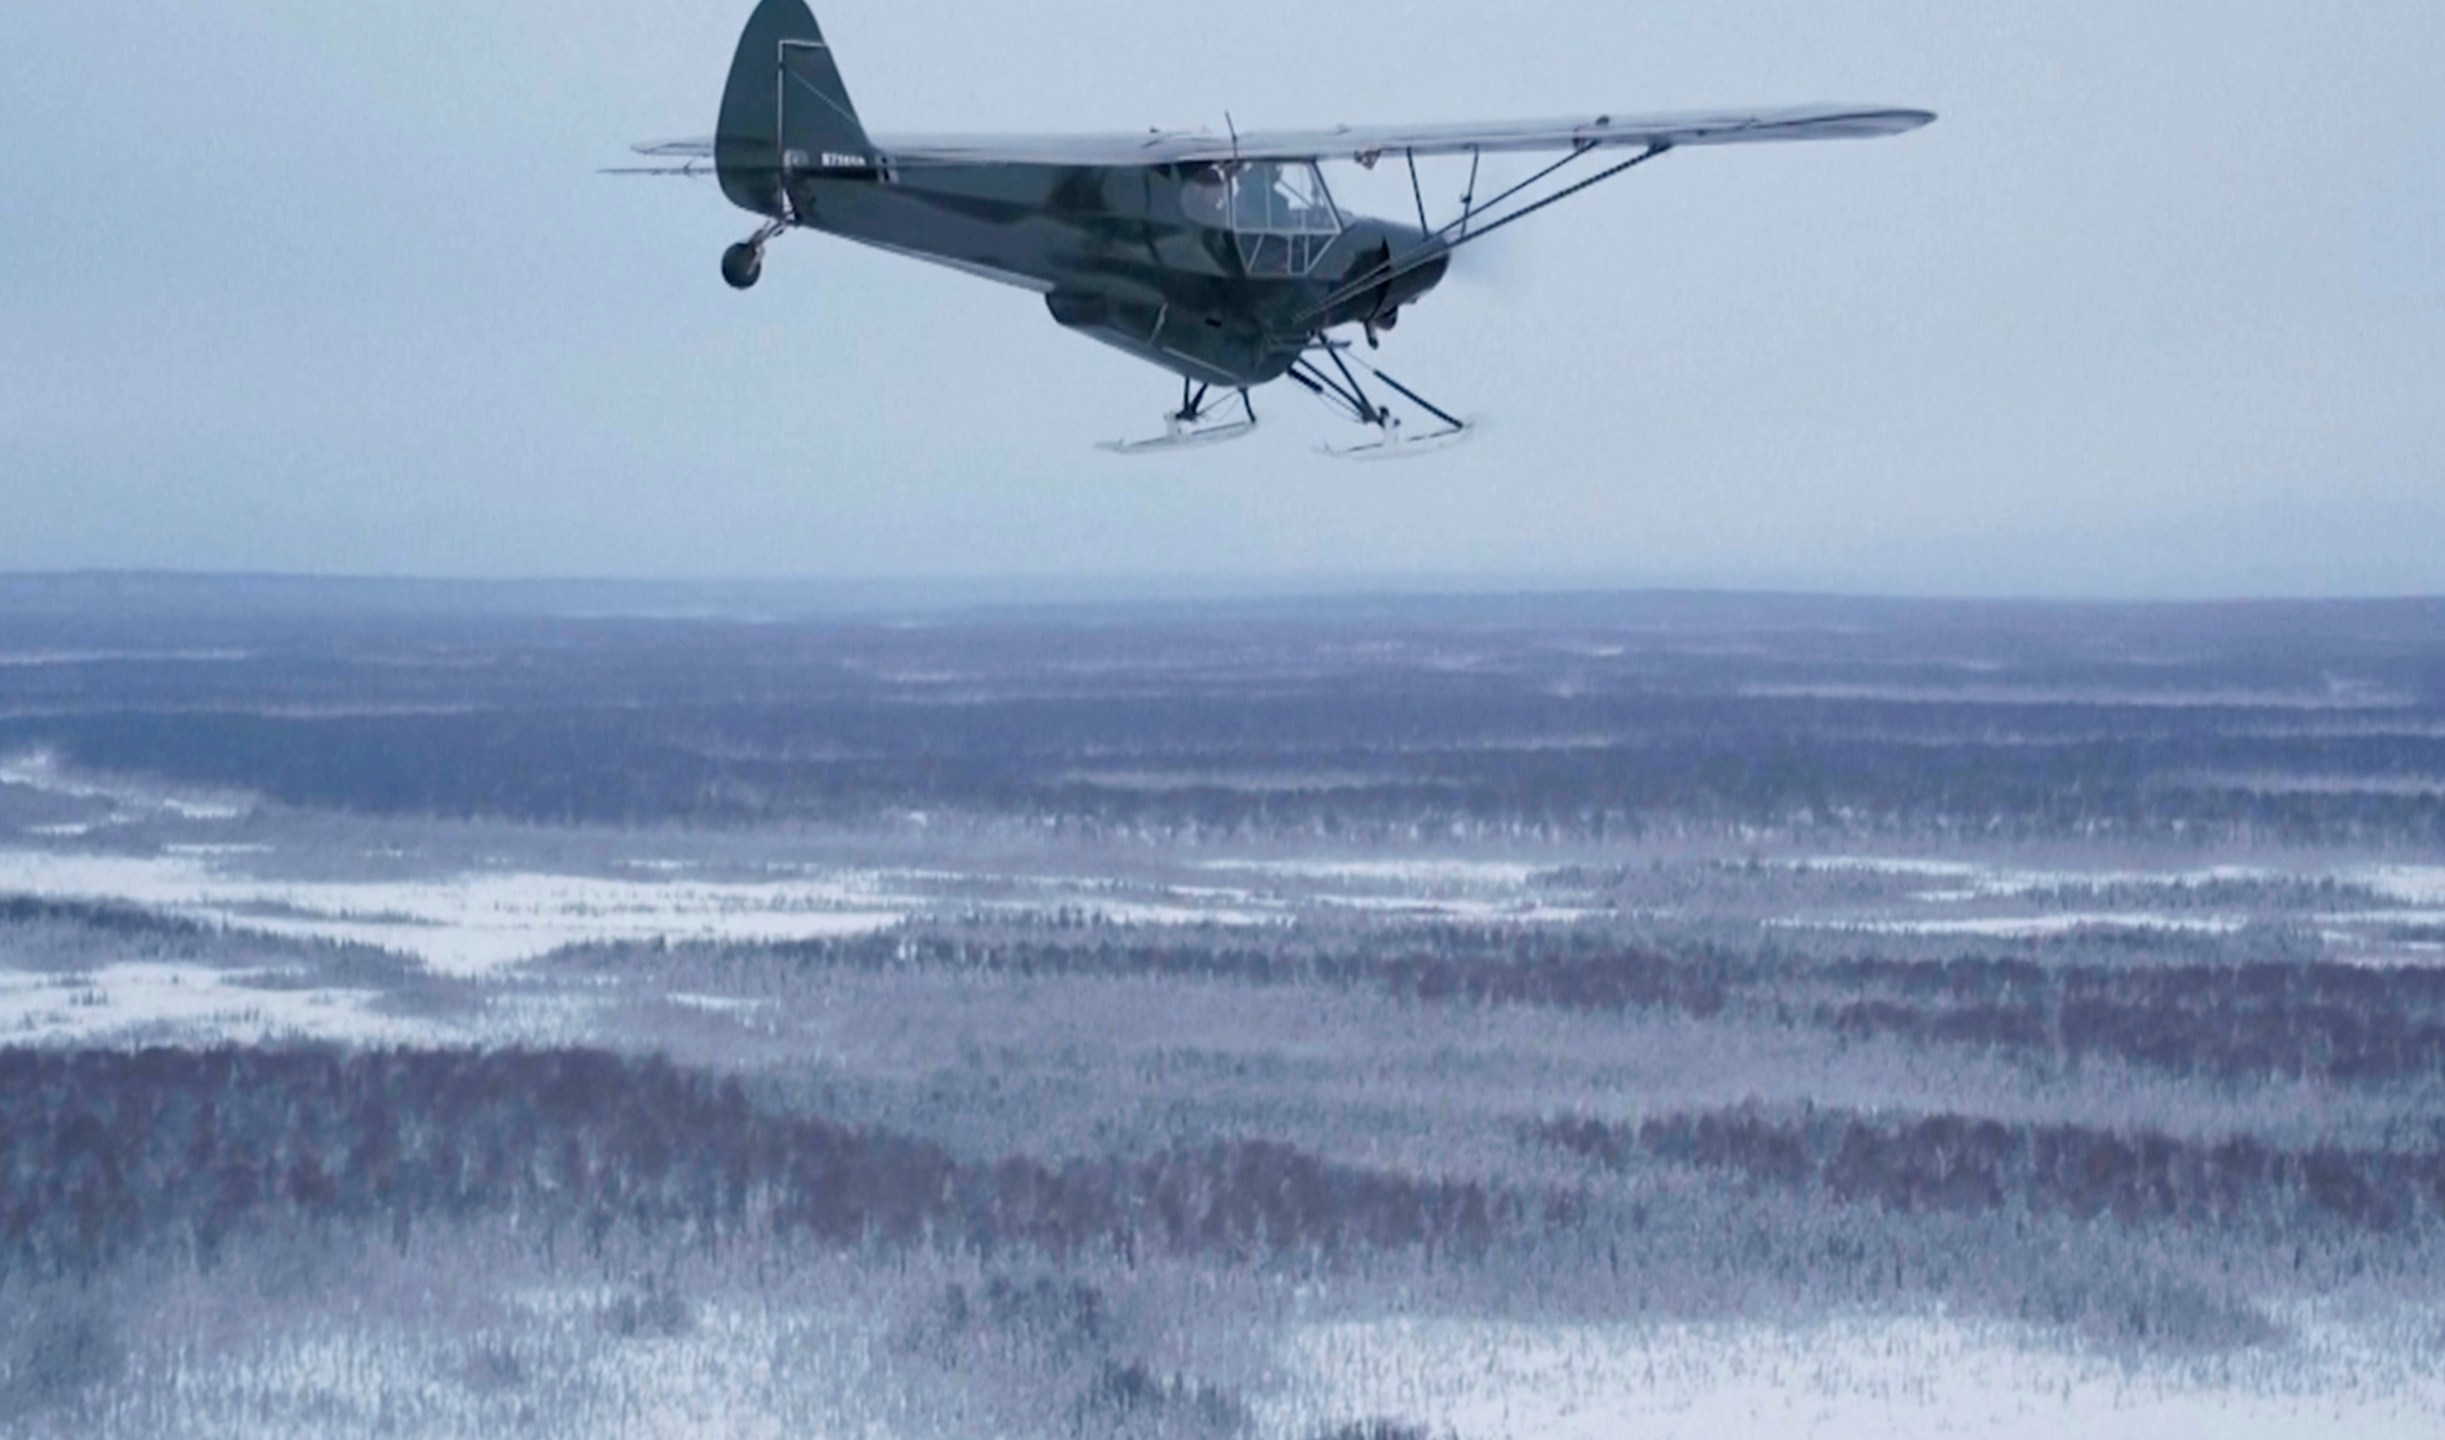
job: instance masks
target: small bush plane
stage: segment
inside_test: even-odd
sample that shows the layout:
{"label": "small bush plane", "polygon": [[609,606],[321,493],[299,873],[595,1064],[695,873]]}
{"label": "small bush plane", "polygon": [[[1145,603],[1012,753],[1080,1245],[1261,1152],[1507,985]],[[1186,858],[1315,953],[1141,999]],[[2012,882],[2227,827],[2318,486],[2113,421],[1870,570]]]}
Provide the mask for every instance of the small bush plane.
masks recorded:
{"label": "small bush plane", "polygon": [[[1363,428],[1367,441],[1328,454],[1387,456],[1462,438],[1470,424],[1365,360],[1404,312],[1443,281],[1455,253],[1552,206],[1685,147],[1894,136],[1933,121],[1924,110],[1838,105],[1655,116],[1607,115],[1537,122],[1216,134],[1159,130],[1114,136],[908,137],[870,136],[860,121],[832,52],[805,0],[761,0],[740,39],[712,139],[634,146],[647,161],[611,173],[716,177],[726,198],[765,222],[721,257],[723,279],[742,292],[759,282],[769,244],[796,227],[814,230],[1041,293],[1055,323],[1179,375],[1183,394],[1161,437],[1105,447],[1130,454],[1236,439],[1257,427],[1251,391],[1287,377]],[[1405,164],[1417,208],[1415,223],[1344,214],[1324,176],[1328,162],[1374,168],[1391,158]],[[1434,224],[1418,177],[1420,160],[1466,159],[1471,175],[1456,218]],[[1518,154],[1554,156],[1525,179],[1478,196],[1485,160]],[[1421,424],[1413,439],[1396,404]]]}

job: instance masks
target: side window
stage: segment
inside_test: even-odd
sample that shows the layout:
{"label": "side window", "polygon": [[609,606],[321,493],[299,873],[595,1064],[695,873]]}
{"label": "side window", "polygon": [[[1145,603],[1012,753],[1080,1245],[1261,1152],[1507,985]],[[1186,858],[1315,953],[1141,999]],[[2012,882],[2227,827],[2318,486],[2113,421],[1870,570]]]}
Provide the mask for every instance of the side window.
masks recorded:
{"label": "side window", "polygon": [[1301,275],[1311,271],[1344,227],[1315,164],[1270,162],[1207,166],[1186,179],[1182,191],[1183,210],[1190,222],[1232,232],[1243,263],[1250,275]]}
{"label": "side window", "polygon": [[1185,215],[1192,223],[1217,229],[1233,229],[1233,182],[1222,166],[1209,166],[1192,174],[1185,182],[1182,191],[1182,204]]}
{"label": "side window", "polygon": [[1234,229],[1244,235],[1260,235],[1273,232],[1271,165],[1258,164],[1242,167],[1235,179],[1236,199],[1234,213]]}

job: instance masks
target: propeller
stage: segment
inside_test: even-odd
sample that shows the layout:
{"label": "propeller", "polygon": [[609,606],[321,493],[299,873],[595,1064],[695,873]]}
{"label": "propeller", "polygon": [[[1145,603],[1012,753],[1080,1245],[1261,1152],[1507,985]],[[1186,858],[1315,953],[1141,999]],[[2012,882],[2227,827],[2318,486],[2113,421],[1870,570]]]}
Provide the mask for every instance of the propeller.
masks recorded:
{"label": "propeller", "polygon": [[[1464,288],[1501,297],[1517,297],[1527,286],[1526,253],[1515,235],[1496,234],[1470,241],[1445,251],[1441,280],[1457,280]],[[1394,248],[1387,241],[1362,254],[1348,267],[1351,284],[1371,275],[1385,275],[1385,281],[1353,297],[1370,332],[1390,332],[1398,326],[1403,310],[1417,295],[1415,281],[1404,285],[1396,271]]]}
{"label": "propeller", "polygon": [[1507,229],[1464,244],[1452,253],[1448,276],[1469,288],[1503,297],[1516,297],[1527,289],[1530,266],[1526,243],[1521,229]]}

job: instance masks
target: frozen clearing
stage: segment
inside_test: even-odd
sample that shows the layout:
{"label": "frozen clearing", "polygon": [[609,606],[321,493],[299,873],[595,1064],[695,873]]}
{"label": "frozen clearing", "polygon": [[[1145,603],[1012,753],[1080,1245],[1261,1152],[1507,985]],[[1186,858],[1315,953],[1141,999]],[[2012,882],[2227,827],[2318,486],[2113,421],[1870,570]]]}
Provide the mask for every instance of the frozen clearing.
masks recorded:
{"label": "frozen clearing", "polygon": [[[1803,913],[1768,922],[1776,928],[1836,931],[1868,935],[1962,937],[2000,940],[2057,938],[2089,930],[2204,935],[2236,935],[2258,920],[2291,924],[2308,918],[2325,927],[2326,942],[2358,951],[2355,959],[2397,961],[2420,954],[2415,943],[2400,937],[2356,932],[2380,927],[2409,928],[2445,924],[2445,867],[2406,865],[2304,867],[2298,870],[2231,864],[2185,869],[2016,869],[1972,862],[1905,857],[1833,856],[1785,862],[1798,874],[1868,874],[1941,885],[1907,895],[1910,907],[1866,913]],[[2221,911],[2202,915],[2189,907],[2212,886],[2274,886],[2288,881],[2351,887],[2402,905],[2400,910],[2306,913],[2282,908],[2246,914],[2247,899],[2221,898]],[[2057,912],[2044,906],[2111,890],[2148,908]],[[1972,905],[1985,913],[1961,913]]]}
{"label": "frozen clearing", "polygon": [[130,816],[152,813],[194,821],[219,822],[243,818],[253,806],[245,797],[221,794],[172,795],[136,782],[112,777],[85,776],[69,772],[47,751],[18,754],[0,761],[0,786],[13,786],[71,799],[109,803],[115,810],[108,823],[124,823]]}
{"label": "frozen clearing", "polygon": [[[2227,865],[2185,870],[2016,870],[1963,861],[1855,856],[1811,857],[1790,863],[1796,871],[1866,874],[1958,882],[1962,889],[1930,893],[1930,900],[2016,897],[2077,888],[2142,887],[2179,891],[2226,883],[2267,883],[2285,878],[2288,872],[2257,866]],[[2314,873],[2303,873],[2299,878],[2320,878]]]}
{"label": "frozen clearing", "polygon": [[1319,859],[1206,861],[1204,869],[1333,881],[1394,884],[1483,886],[1508,889],[1524,888],[1544,867],[1519,862],[1424,858],[1371,860]]}
{"label": "frozen clearing", "polygon": [[[343,1322],[304,1338],[282,1337],[247,1354],[200,1363],[176,1354],[163,1360],[155,1382],[176,1398],[168,1406],[136,1386],[125,1403],[104,1410],[95,1434],[148,1437],[168,1430],[195,1437],[254,1437],[268,1434],[466,1440],[511,1432],[636,1437],[640,1440],[770,1440],[857,1435],[888,1439],[897,1432],[856,1412],[853,1389],[872,1366],[862,1352],[864,1327],[754,1310],[705,1307],[688,1335],[605,1348],[596,1333],[595,1308],[573,1297],[545,1312],[542,1333],[477,1345],[440,1326],[419,1330]],[[535,1423],[536,1403],[517,1394],[529,1366],[554,1377],[548,1423]],[[498,1356],[508,1378],[491,1386],[467,1378],[485,1375],[484,1359]],[[504,1392],[531,1416],[524,1424],[509,1425]]]}
{"label": "frozen clearing", "polygon": [[254,878],[215,862],[235,857],[187,853],[149,857],[0,850],[0,892],[52,899],[112,900],[233,927],[293,937],[361,943],[417,956],[439,973],[474,978],[579,942],[652,939],[775,942],[871,933],[905,919],[918,901],[883,893],[873,873],[849,872],[771,882],[645,881],[534,873],[476,873],[417,880],[325,882]]}
{"label": "frozen clearing", "polygon": [[2445,907],[2445,867],[2396,865],[2372,868],[2349,877],[2359,880],[2385,896],[2409,905],[2425,907]]}
{"label": "frozen clearing", "polygon": [[2334,684],[2322,691],[2231,688],[2147,690],[2143,689],[1991,685],[1948,687],[1862,683],[1761,683],[1740,686],[1737,693],[1751,699],[1807,699],[1945,706],[1978,705],[2006,707],[2055,706],[2126,710],[2257,710],[2305,713],[2411,709],[2418,705],[2414,697],[2367,683]]}
{"label": "frozen clearing", "polygon": [[2054,937],[2086,930],[2155,931],[2194,934],[2233,934],[2245,929],[2248,921],[2232,917],[2188,917],[2139,912],[1894,920],[1787,920],[1775,922],[1780,927],[1830,930],[1885,935],[1958,936],[2004,939]]}
{"label": "frozen clearing", "polygon": [[1402,896],[1321,894],[1306,898],[1306,903],[1324,911],[1360,912],[1393,919],[1478,924],[1570,924],[1604,913],[1581,908],[1548,906],[1532,898],[1496,899],[1433,899]]}
{"label": "frozen clearing", "polygon": [[277,1039],[308,1039],[361,1044],[403,1043],[435,1039],[436,1025],[380,1015],[373,1008],[380,997],[375,992],[337,989],[263,989],[249,983],[286,977],[177,964],[122,964],[85,974],[49,975],[0,971],[0,1044],[53,1044],[174,1033],[183,1038],[200,1031],[217,1040],[252,1044]]}
{"label": "frozen clearing", "polygon": [[2445,1411],[2445,1380],[2431,1347],[2358,1329],[2304,1322],[2292,1348],[2181,1365],[2133,1365],[2051,1349],[2015,1329],[1927,1320],[1846,1320],[1811,1326],[1687,1325],[1628,1327],[1397,1321],[1321,1325],[1296,1333],[1285,1346],[1281,1433],[1298,1433],[1300,1418],[1339,1423],[1376,1415],[1477,1440],[1711,1440],[1734,1435],[1817,1436],[1848,1440],[1970,1435],[2009,1440],[2295,1440],[2307,1436],[2435,1440]]}
{"label": "frozen clearing", "polygon": [[1916,858],[1846,855],[1809,857],[1789,862],[1791,868],[1801,873],[1824,872],[1884,875],[1928,879],[1969,880],[1988,873],[1986,867],[1970,862]]}

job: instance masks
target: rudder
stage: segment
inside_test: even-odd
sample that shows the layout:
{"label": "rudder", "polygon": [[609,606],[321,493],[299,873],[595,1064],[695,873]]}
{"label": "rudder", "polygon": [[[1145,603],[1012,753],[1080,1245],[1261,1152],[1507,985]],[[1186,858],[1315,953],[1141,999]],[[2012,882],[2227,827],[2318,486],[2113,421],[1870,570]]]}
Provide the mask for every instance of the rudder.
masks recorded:
{"label": "rudder", "polygon": [[780,215],[782,178],[802,173],[872,174],[878,159],[851,102],[831,50],[805,0],[762,0],[749,20],[736,52],[721,107],[716,142],[716,164],[725,194],[739,207],[761,214]]}

